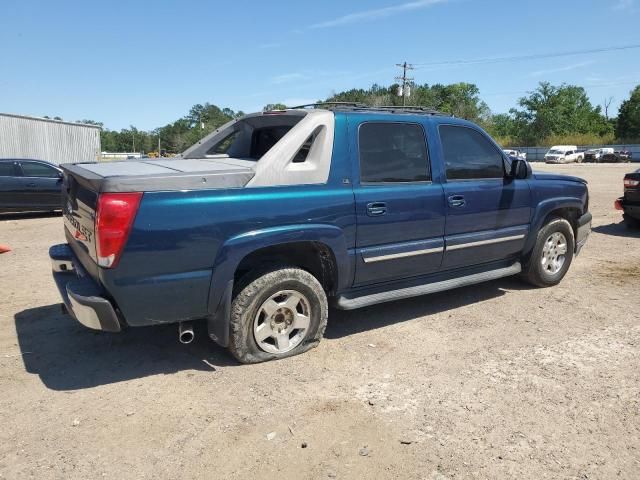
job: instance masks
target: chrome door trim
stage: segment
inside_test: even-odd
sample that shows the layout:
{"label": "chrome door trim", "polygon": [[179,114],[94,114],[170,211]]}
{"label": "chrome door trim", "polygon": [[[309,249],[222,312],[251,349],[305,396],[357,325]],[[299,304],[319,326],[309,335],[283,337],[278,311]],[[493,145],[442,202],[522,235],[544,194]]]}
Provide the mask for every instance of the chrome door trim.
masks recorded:
{"label": "chrome door trim", "polygon": [[425,255],[435,253],[441,253],[444,251],[444,247],[437,247],[435,248],[430,248],[390,254],[370,257],[363,257],[364,263],[372,263],[389,260],[408,257],[414,256]]}
{"label": "chrome door trim", "polygon": [[515,235],[478,241],[460,244],[449,246],[447,246],[447,251],[457,250],[460,249],[473,247],[487,245],[504,242],[524,239],[526,236],[524,233],[519,235]]}

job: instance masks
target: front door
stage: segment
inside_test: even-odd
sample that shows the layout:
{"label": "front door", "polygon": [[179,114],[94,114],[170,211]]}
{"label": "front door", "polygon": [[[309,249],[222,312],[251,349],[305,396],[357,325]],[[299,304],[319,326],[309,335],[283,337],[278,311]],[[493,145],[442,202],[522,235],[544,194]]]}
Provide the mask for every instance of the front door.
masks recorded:
{"label": "front door", "polygon": [[444,191],[447,211],[446,216],[445,238],[446,248],[442,266],[443,270],[476,265],[515,257],[522,250],[529,228],[531,213],[531,196],[528,181],[509,178],[505,173],[505,160],[501,151],[478,129],[459,125],[440,125],[439,130],[446,177]]}
{"label": "front door", "polygon": [[364,121],[353,115],[350,119],[349,129],[357,138],[352,146],[354,164],[359,166],[354,183],[357,223],[355,285],[364,285],[427,274],[438,270],[443,259],[444,207],[442,185],[431,183],[431,172],[424,127],[417,123],[398,123],[386,121]]}

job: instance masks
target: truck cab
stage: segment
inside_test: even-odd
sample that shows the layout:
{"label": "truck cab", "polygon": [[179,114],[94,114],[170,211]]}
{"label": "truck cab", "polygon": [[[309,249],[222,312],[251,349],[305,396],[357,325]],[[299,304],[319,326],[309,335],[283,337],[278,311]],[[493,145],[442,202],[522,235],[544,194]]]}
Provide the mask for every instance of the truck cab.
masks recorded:
{"label": "truck cab", "polygon": [[349,309],[440,291],[516,274],[535,286],[546,287],[559,283],[589,235],[591,219],[586,182],[576,177],[533,173],[527,161],[508,157],[480,126],[419,107],[370,107],[354,104],[323,104],[248,115],[216,130],[173,160],[73,164],[64,166],[65,228],[67,243],[52,247],[51,253],[56,281],[68,311],[83,324],[101,330],[118,331],[137,326],[178,323],[181,339],[192,339],[191,321],[206,321],[210,338],[228,348],[240,362],[251,363],[289,356],[310,349],[321,340],[330,307]]}

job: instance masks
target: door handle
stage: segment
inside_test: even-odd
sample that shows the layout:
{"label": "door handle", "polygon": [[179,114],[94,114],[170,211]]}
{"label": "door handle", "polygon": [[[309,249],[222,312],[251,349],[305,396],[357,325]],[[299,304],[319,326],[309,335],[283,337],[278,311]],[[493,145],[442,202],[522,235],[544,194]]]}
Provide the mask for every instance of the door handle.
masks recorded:
{"label": "door handle", "polygon": [[387,210],[387,206],[386,203],[382,202],[373,202],[367,204],[367,215],[370,216],[380,216],[386,214]]}
{"label": "door handle", "polygon": [[36,187],[36,184],[34,183],[29,183],[28,182],[27,187]]}
{"label": "door handle", "polygon": [[448,202],[449,206],[454,207],[464,207],[466,203],[464,196],[460,195],[452,195],[448,197]]}

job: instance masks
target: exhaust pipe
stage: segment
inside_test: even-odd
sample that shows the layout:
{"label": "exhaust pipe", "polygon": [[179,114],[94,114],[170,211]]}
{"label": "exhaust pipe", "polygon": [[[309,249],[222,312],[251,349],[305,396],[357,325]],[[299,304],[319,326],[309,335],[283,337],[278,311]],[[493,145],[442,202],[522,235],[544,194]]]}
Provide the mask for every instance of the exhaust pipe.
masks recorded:
{"label": "exhaust pipe", "polygon": [[195,336],[192,323],[190,322],[180,322],[178,327],[179,341],[183,344],[188,344],[193,341]]}

